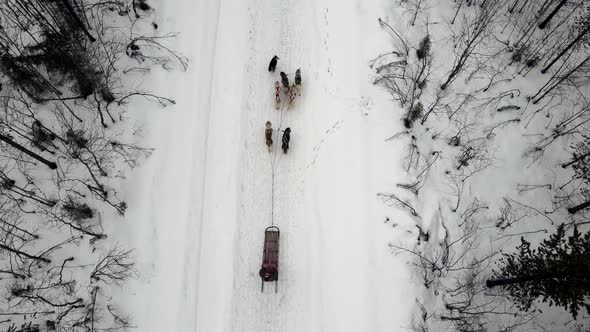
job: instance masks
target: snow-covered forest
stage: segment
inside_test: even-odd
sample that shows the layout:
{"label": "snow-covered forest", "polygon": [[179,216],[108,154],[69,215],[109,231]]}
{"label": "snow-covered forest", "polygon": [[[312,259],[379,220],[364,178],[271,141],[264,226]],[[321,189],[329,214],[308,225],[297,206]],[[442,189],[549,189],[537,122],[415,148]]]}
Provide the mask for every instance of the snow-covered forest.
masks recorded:
{"label": "snow-covered forest", "polygon": [[386,203],[404,210],[410,215],[417,230],[415,238],[389,243],[393,251],[406,257],[421,280],[422,288],[417,299],[412,328],[419,331],[450,329],[460,331],[587,331],[590,308],[588,283],[590,238],[587,209],[590,205],[588,160],[588,88],[590,68],[590,7],[587,1],[474,0],[440,1],[402,0],[391,15],[379,17],[379,24],[392,39],[392,46],[371,61],[375,84],[385,89],[400,108],[404,128],[387,139],[407,146],[402,158],[406,177],[387,193],[379,194]]}
{"label": "snow-covered forest", "polygon": [[401,2],[394,15],[403,19],[379,18],[379,23],[392,38],[392,47],[370,62],[375,73],[373,82],[387,90],[403,111],[400,118],[405,128],[387,139],[407,145],[401,160],[407,176],[388,193],[380,194],[387,204],[406,210],[418,231],[417,238],[389,244],[393,251],[408,258],[422,281],[422,296],[418,296],[412,327],[420,331],[450,329],[460,331],[587,330],[590,311],[588,282],[590,238],[587,209],[590,205],[588,190],[588,95],[590,7],[587,1],[470,1],[436,2],[410,0]]}
{"label": "snow-covered forest", "polygon": [[154,67],[166,70],[185,70],[188,60],[164,45],[175,35],[159,33],[151,5],[145,1],[69,1],[6,0],[0,4],[0,45],[1,99],[0,138],[2,145],[0,173],[0,247],[1,331],[118,331],[135,326],[127,311],[121,306],[120,291],[128,279],[138,276],[132,248],[124,237],[116,236],[129,206],[121,185],[129,171],[150,156],[153,149],[144,145],[141,138],[141,128],[127,111],[132,104],[135,109],[153,103],[163,106],[174,104],[174,100],[143,88],[137,81],[145,78]]}
{"label": "snow-covered forest", "polygon": [[590,327],[590,105],[590,2],[580,0],[6,0],[0,3],[0,332],[73,331],[587,331]]}

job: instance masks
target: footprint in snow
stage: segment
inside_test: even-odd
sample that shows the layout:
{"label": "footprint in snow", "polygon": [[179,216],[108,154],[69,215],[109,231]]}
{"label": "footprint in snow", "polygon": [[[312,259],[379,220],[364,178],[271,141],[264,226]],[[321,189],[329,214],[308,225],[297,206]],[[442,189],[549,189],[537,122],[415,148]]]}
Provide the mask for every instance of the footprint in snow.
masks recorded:
{"label": "footprint in snow", "polygon": [[372,108],[374,104],[373,100],[369,97],[362,96],[359,102],[360,110],[365,116],[369,114],[368,111]]}
{"label": "footprint in snow", "polygon": [[343,122],[343,120],[338,120],[329,128],[325,131],[324,136],[320,141],[313,149],[314,156],[312,162],[311,162],[306,166],[306,170],[307,169],[314,165],[316,162],[318,158],[320,150],[321,147],[328,137],[330,135],[336,131],[340,126]]}

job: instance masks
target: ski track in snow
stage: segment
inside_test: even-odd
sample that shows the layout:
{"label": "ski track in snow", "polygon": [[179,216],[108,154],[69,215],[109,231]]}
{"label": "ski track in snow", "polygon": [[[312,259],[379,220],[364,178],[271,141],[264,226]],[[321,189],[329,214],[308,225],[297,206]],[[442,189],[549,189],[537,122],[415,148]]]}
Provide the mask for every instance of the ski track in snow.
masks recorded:
{"label": "ski track in snow", "polygon": [[[385,156],[374,146],[381,145],[391,129],[382,125],[393,121],[385,111],[370,125],[365,115],[373,98],[367,96],[368,69],[362,66],[375,52],[367,50],[366,31],[369,21],[378,30],[376,19],[381,0],[374,0],[374,13],[367,14],[364,1],[305,0],[189,1],[160,4],[169,24],[182,34],[178,41],[179,50],[191,57],[191,69],[176,80],[164,83],[163,89],[172,93],[179,103],[152,124],[154,146],[157,150],[142,176],[152,179],[140,197],[144,200],[130,214],[141,223],[148,219],[150,227],[135,234],[137,243],[148,243],[138,253],[150,275],[146,285],[136,284],[134,309],[140,331],[307,331],[391,331],[406,326],[414,300],[406,267],[387,250],[387,242],[391,240],[390,228],[379,221],[386,208],[374,197],[383,180],[374,174],[389,172],[395,156]],[[275,283],[265,283],[265,293],[260,293],[260,266],[265,228],[271,225],[273,164],[276,168],[274,179],[274,223],[281,229],[278,292],[274,292]],[[292,83],[296,68],[302,69],[302,90],[293,104],[278,112],[274,106],[274,82],[284,70]],[[272,154],[268,152],[264,140],[264,122],[271,120],[275,131],[292,128],[289,153],[285,156],[280,149],[282,133],[276,132]],[[267,71],[268,61],[275,53],[280,58],[275,74]]]}

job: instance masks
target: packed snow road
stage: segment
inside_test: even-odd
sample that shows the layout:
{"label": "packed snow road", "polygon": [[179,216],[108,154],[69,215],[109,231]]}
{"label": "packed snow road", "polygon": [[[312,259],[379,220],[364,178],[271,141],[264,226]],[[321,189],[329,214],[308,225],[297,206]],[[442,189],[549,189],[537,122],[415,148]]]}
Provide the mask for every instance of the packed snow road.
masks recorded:
{"label": "packed snow road", "polygon": [[[134,298],[128,301],[140,331],[392,331],[409,325],[410,311],[414,303],[407,267],[386,248],[392,239],[391,227],[383,224],[387,211],[376,198],[376,192],[391,185],[391,174],[396,172],[395,152],[382,141],[396,126],[394,117],[385,111],[387,101],[369,85],[368,59],[376,54],[382,39],[371,41],[366,37],[380,34],[377,23],[381,1],[273,0],[197,1],[183,0],[159,3],[162,29],[181,32],[175,48],[191,57],[189,73],[161,73],[162,81],[152,87],[177,99],[175,108],[146,116],[152,144],[157,150],[150,161],[129,181],[140,193],[131,194],[129,216],[142,276],[133,286]],[[259,272],[265,228],[273,223],[281,229],[278,293],[274,293],[274,284],[267,284],[265,293],[261,293]],[[292,75],[298,67],[302,69],[303,89],[292,105],[277,112],[274,107],[274,85],[280,70]],[[285,156],[280,149],[280,137],[275,136],[275,148],[269,154],[264,139],[264,124],[269,119],[276,129],[292,128],[290,150]],[[268,63],[275,53],[279,58],[276,74],[267,72]]]}

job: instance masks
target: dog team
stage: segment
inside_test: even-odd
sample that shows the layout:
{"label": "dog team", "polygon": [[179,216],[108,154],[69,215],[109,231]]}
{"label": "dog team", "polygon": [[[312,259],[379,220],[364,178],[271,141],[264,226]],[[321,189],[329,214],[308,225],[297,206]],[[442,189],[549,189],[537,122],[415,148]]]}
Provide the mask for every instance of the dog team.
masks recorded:
{"label": "dog team", "polygon": [[[280,110],[281,99],[280,92],[282,83],[284,95],[289,97],[289,104],[291,104],[297,95],[300,96],[301,80],[301,69],[297,69],[295,73],[294,84],[290,87],[288,76],[284,72],[280,71],[281,84],[277,81],[275,81],[275,106],[276,110]],[[272,123],[268,120],[265,125],[265,136],[266,142],[269,152],[271,152],[271,147],[273,143],[273,138],[272,140],[273,132]],[[291,128],[287,127],[283,132],[282,141],[282,149],[285,155],[287,154],[289,147]],[[268,67],[268,72],[275,72],[277,61],[280,59],[275,55],[271,60]]]}

